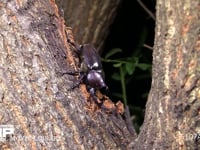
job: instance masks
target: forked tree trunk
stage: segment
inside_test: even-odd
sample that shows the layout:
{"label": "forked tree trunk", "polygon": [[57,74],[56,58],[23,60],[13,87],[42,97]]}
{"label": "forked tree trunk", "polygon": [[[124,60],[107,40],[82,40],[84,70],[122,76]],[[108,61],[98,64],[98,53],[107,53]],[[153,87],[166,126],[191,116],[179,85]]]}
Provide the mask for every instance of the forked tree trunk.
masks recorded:
{"label": "forked tree trunk", "polygon": [[94,45],[97,49],[97,50],[102,51],[102,47],[107,36],[109,32],[109,28],[115,18],[117,9],[121,1],[122,0],[68,0],[56,0],[61,11],[63,11],[64,17],[67,22],[68,26],[72,27],[73,32],[76,40],[79,44],[90,43]]}
{"label": "forked tree trunk", "polygon": [[198,149],[198,138],[195,140],[189,138],[194,137],[198,137],[199,132],[199,111],[200,105],[199,86],[200,42],[199,1],[175,0],[157,1],[157,15],[155,43],[153,57],[153,75],[151,92],[150,92],[146,109],[145,121],[137,140],[134,132],[116,108],[110,101],[107,106],[112,106],[113,111],[109,112],[99,107],[92,103],[91,98],[87,92],[84,85],[72,91],[68,91],[76,78],[66,75],[63,76],[59,73],[69,70],[74,70],[76,67],[74,59],[75,55],[66,40],[64,20],[58,15],[58,10],[53,0],[48,0],[9,1],[0,2],[0,83],[1,87],[0,92],[0,125],[14,125],[15,131],[13,136],[6,140],[0,143],[0,149],[140,149]]}
{"label": "forked tree trunk", "polygon": [[199,123],[200,119],[200,63],[200,1],[176,0],[157,0],[156,11],[156,21],[155,40],[153,56],[152,84],[146,107],[146,111],[145,120],[138,139],[135,149],[199,149],[200,135]]}
{"label": "forked tree trunk", "polygon": [[133,133],[128,130],[127,125],[122,116],[108,99],[108,106],[113,106],[113,110],[109,113],[96,106],[87,92],[84,85],[72,91],[67,91],[73,84],[75,77],[66,75],[62,76],[61,73],[67,71],[75,69],[74,57],[75,55],[70,48],[67,42],[64,21],[58,14],[58,10],[53,0],[6,1],[0,2],[0,82],[1,87],[0,92],[0,125],[14,125],[14,135],[8,139],[0,143],[0,149],[4,149],[8,148],[13,149],[46,149],[50,150],[67,149],[126,149],[130,142],[134,138]]}

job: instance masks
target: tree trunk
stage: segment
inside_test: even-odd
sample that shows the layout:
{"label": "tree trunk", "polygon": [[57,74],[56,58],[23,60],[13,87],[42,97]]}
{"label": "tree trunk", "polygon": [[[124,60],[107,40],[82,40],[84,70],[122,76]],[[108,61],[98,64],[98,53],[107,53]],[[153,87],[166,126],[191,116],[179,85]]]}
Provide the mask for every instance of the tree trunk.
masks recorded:
{"label": "tree trunk", "polygon": [[116,11],[121,1],[122,0],[68,0],[66,1],[62,0],[56,0],[61,10],[62,8],[64,12],[64,17],[67,22],[68,26],[72,27],[73,33],[76,40],[79,44],[89,43],[93,44],[97,49],[102,51],[102,47],[107,36],[109,32],[109,28],[114,19],[116,15]]}
{"label": "tree trunk", "polygon": [[200,97],[200,72],[199,68],[200,62],[200,17],[199,19],[200,13],[199,9],[200,7],[200,1],[174,0],[157,0],[156,28],[155,42],[153,56],[153,72],[151,89],[146,107],[146,112],[144,124],[138,138],[138,141],[135,146],[135,149],[199,149],[199,141],[200,131],[199,127]]}
{"label": "tree trunk", "polygon": [[88,93],[84,85],[71,91],[68,90],[76,79],[75,77],[66,75],[63,76],[59,73],[76,69],[74,61],[75,54],[67,43],[64,21],[58,14],[58,10],[53,0],[30,0],[12,1],[6,0],[0,3],[0,67],[0,81],[1,86],[0,93],[0,125],[14,125],[14,134],[6,139],[0,139],[0,149],[46,149],[50,150],[61,149],[127,149],[135,137],[134,132],[124,119],[128,117],[123,115],[117,110],[117,106],[110,101],[107,97],[103,96],[108,103],[108,106],[112,106],[112,111],[106,111],[97,106],[93,103],[92,98]]}
{"label": "tree trunk", "polygon": [[75,77],[66,75],[63,76],[59,73],[76,69],[75,54],[67,42],[65,32],[64,20],[59,16],[57,8],[53,0],[48,0],[10,1],[5,1],[0,3],[0,78],[1,83],[0,96],[0,140],[2,140],[2,125],[14,125],[14,135],[0,141],[0,149],[139,149],[199,149],[199,118],[200,98],[199,93],[200,75],[199,67],[200,61],[200,42],[199,1],[157,0],[157,17],[155,43],[153,57],[153,70],[152,85],[147,104],[144,124],[137,139],[134,131],[129,124],[124,118],[128,118],[126,114],[121,114],[116,105],[109,101],[107,97],[100,95],[108,102],[107,106],[112,107],[111,112],[99,107],[93,102],[84,85],[71,91],[68,90],[76,79]]}

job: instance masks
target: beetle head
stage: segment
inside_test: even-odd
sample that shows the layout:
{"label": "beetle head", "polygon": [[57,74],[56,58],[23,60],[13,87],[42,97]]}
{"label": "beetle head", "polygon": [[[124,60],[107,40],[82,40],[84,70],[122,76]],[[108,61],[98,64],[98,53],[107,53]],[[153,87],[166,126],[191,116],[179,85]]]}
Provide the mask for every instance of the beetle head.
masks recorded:
{"label": "beetle head", "polygon": [[87,84],[91,87],[94,87],[92,88],[103,90],[101,89],[105,90],[108,90],[108,88],[104,81],[102,74],[102,73],[95,70],[91,70],[87,75],[86,80],[87,80]]}

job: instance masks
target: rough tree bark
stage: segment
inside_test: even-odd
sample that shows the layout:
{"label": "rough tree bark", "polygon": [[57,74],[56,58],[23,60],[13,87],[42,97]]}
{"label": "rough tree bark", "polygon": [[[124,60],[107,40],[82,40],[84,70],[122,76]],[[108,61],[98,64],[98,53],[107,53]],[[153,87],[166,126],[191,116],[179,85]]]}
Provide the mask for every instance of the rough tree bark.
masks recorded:
{"label": "rough tree bark", "polygon": [[200,62],[200,1],[176,0],[157,0],[156,12],[156,30],[153,57],[152,84],[146,107],[146,111],[145,120],[143,126],[136,143],[135,148],[136,149],[200,149],[199,140],[200,131],[199,127],[200,117],[200,72],[199,68]]}
{"label": "rough tree bark", "polygon": [[[199,1],[175,0],[157,1],[157,15],[155,43],[153,57],[153,68],[152,87],[148,99],[144,124],[137,139],[133,131],[127,123],[123,120],[122,115],[115,111],[109,113],[99,108],[94,104],[90,104],[89,97],[84,85],[70,92],[67,90],[73,83],[74,77],[66,76],[61,76],[59,72],[76,68],[74,61],[74,54],[67,42],[65,32],[65,27],[63,19],[58,14],[58,10],[53,0],[46,0],[12,1],[6,0],[0,3],[0,109],[0,125],[5,124],[10,124],[14,125],[15,129],[14,135],[9,137],[6,141],[0,142],[0,149],[112,149],[199,149],[199,136],[200,80],[200,73],[199,69],[200,59],[200,21]],[[109,101],[109,106],[113,104]]]}
{"label": "rough tree bark", "polygon": [[[15,130],[14,135],[9,137],[6,141],[0,141],[0,149],[46,149],[50,150],[67,149],[126,149],[135,137],[134,132],[124,120],[124,116],[119,113],[121,111],[106,97],[101,95],[107,102],[105,108],[111,107],[113,109],[103,110],[94,104],[84,85],[72,91],[67,91],[72,85],[75,77],[66,75],[62,76],[60,72],[72,70],[76,68],[74,61],[75,54],[68,44],[66,38],[64,21],[59,15],[58,10],[53,0],[25,0],[15,1],[5,0],[0,2],[0,94],[0,125],[14,125]],[[107,110],[113,110],[110,112]]]}
{"label": "rough tree bark", "polygon": [[64,12],[64,17],[67,22],[68,26],[72,27],[73,33],[75,38],[80,44],[89,43],[93,44],[97,49],[101,51],[102,49],[103,44],[109,32],[109,29],[110,25],[115,17],[116,13],[116,11],[121,1],[122,0],[66,0],[56,0],[56,1],[61,10],[62,8]]}

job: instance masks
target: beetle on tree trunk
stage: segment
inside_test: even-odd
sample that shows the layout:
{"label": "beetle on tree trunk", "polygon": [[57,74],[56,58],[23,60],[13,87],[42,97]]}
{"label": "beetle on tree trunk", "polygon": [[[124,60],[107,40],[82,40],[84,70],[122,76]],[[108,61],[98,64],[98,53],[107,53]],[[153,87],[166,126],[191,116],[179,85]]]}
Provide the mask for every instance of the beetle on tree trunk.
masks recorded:
{"label": "beetle on tree trunk", "polygon": [[104,80],[104,74],[102,66],[101,59],[95,48],[90,44],[86,44],[78,46],[77,44],[73,42],[68,38],[68,42],[75,47],[75,48],[80,60],[80,70],[78,71],[66,72],[62,74],[77,75],[79,75],[79,78],[73,85],[70,89],[73,89],[77,87],[82,83],[86,84],[87,89],[90,93],[91,95],[95,96],[95,91],[97,90],[106,91],[108,90],[108,86],[106,84]]}

